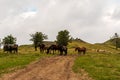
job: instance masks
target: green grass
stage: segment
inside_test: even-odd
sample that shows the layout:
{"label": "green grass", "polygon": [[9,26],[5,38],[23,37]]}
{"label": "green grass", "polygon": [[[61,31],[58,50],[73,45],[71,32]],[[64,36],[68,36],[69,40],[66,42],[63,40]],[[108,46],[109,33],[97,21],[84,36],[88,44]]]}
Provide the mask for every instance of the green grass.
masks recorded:
{"label": "green grass", "polygon": [[[76,59],[74,64],[73,67],[74,72],[79,73],[82,75],[81,70],[82,69],[84,69],[89,75],[91,77],[96,80],[120,80],[120,49],[116,50],[115,48],[116,47],[109,44],[93,44],[85,43],[77,41],[73,41],[75,42],[69,43],[68,47],[71,49],[74,49],[74,47],[78,46],[82,47],[83,46],[87,48],[87,53],[86,55],[82,55],[80,56]],[[98,49],[104,50],[107,52],[100,52],[100,53],[95,51],[96,50]],[[94,49],[94,52],[93,50]]]}
{"label": "green grass", "polygon": [[7,53],[3,53],[3,50],[0,50],[0,76],[5,73],[6,73],[17,70],[18,69],[23,68],[30,63],[34,61],[42,58],[47,56],[51,56],[49,55],[43,54],[39,52],[39,48],[38,51],[34,51],[34,47],[28,45],[26,46],[20,46],[19,48],[19,52],[20,53],[16,54],[11,53],[13,54]]}
{"label": "green grass", "polygon": [[[91,77],[96,80],[120,80],[120,49],[118,50],[119,51],[115,50],[114,46],[103,44],[93,44],[85,43],[78,41],[74,41],[71,43],[69,43],[68,48],[68,54],[72,54],[73,55],[78,53],[74,51],[74,48],[77,46],[81,46],[79,47],[85,46],[87,49],[87,53],[86,55],[82,55],[78,57],[77,58],[73,66],[73,70],[77,73],[81,73],[81,69],[84,69],[89,75]],[[35,53],[34,48],[32,45],[24,45],[19,47],[19,54],[13,54],[3,53],[3,51],[0,51],[0,76],[5,73],[7,73],[24,67],[33,61],[38,60],[36,59],[41,59],[42,57],[51,56],[53,55],[48,55],[42,54],[39,52],[39,48]],[[104,52],[106,53],[97,53],[96,51],[92,51],[92,49],[100,49],[112,52],[113,53]]]}
{"label": "green grass", "polygon": [[91,77],[96,80],[120,80],[120,54],[102,54],[88,53],[88,54],[84,56],[80,56],[76,59],[74,64],[73,69],[75,72],[80,73],[80,69],[84,69],[87,73],[88,72]]}

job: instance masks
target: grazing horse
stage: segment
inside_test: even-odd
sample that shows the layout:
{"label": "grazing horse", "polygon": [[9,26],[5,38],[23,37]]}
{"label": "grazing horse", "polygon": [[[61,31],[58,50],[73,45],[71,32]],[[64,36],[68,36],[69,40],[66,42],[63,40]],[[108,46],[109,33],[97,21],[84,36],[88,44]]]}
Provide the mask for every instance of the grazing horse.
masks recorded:
{"label": "grazing horse", "polygon": [[56,45],[52,45],[48,47],[47,50],[47,54],[52,52],[51,51],[52,49],[53,53],[53,55],[55,51],[58,50],[58,46]]}
{"label": "grazing horse", "polygon": [[82,51],[84,55],[86,52],[86,48],[85,47],[81,47],[80,49],[80,47],[76,47],[75,50],[76,52],[77,50],[79,55]]}
{"label": "grazing horse", "polygon": [[40,52],[44,52],[45,48],[45,44],[39,44],[38,46],[40,50]]}
{"label": "grazing horse", "polygon": [[52,52],[49,51],[53,50],[53,55],[55,51],[58,50],[60,53],[60,55],[63,55],[63,52],[66,53],[64,55],[67,55],[67,47],[66,46],[58,45],[51,45],[51,46],[47,48],[47,54]]}
{"label": "grazing horse", "polygon": [[5,44],[3,48],[4,52],[6,51],[12,53],[13,50],[14,53],[18,53],[18,45],[16,44]]}
{"label": "grazing horse", "polygon": [[63,51],[65,56],[66,54],[67,56],[67,47],[65,46],[59,46],[58,49],[60,51],[60,55],[63,55]]}

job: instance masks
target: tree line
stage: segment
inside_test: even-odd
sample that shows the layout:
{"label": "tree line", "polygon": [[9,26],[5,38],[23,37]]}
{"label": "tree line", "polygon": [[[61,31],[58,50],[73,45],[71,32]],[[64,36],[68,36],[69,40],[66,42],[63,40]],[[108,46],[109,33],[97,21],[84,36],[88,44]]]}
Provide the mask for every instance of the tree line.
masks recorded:
{"label": "tree line", "polygon": [[[56,43],[59,45],[63,45],[67,46],[69,44],[67,43],[71,41],[75,39],[70,36],[70,32],[67,30],[62,30],[60,31],[59,31],[56,37]],[[32,34],[30,34],[31,38],[30,41],[32,41],[34,46],[38,46],[38,44],[42,44],[44,40],[48,39],[48,35],[44,34],[41,32],[36,32]],[[16,44],[17,38],[12,36],[11,34],[7,36],[2,39],[2,42],[0,38],[0,47],[2,43],[4,45],[7,44]],[[116,49],[120,48],[120,37],[116,32],[110,39],[110,40],[113,46],[114,45],[116,48]]]}
{"label": "tree line", "polygon": [[[67,46],[69,41],[71,41],[71,39],[70,32],[67,30],[63,30],[59,31],[56,37],[56,43],[59,45],[63,45]],[[48,35],[45,34],[41,32],[36,32],[32,34],[30,34],[31,39],[29,40],[33,42],[34,46],[38,46],[38,45],[43,43],[44,40],[48,39]],[[11,34],[3,38],[1,43],[4,45],[7,44],[16,44],[17,38],[15,37]]]}

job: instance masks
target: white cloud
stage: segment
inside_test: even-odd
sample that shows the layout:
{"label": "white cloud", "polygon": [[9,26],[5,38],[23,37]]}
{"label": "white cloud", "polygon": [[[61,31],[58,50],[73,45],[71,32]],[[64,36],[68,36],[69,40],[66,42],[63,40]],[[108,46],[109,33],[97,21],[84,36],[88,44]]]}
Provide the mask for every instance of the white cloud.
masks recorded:
{"label": "white cloud", "polygon": [[59,30],[68,29],[73,37],[79,37],[86,41],[93,43],[98,42],[102,42],[109,38],[110,36],[116,32],[119,34],[120,28],[119,29],[120,22],[120,18],[119,14],[120,12],[119,5],[120,1],[118,0],[23,0],[19,1],[15,0],[11,1],[7,0],[0,0],[0,14],[1,12],[0,19],[0,32],[1,32],[0,36],[3,37],[7,35],[11,34],[15,35],[18,39],[18,43],[23,44],[25,44],[30,43],[29,38],[31,37],[28,35],[38,31],[42,32],[48,35],[49,40],[55,40],[56,36]]}
{"label": "white cloud", "polygon": [[25,12],[21,14],[21,18],[22,17],[25,19],[33,17],[35,17],[36,13],[37,12],[31,11],[29,12]]}

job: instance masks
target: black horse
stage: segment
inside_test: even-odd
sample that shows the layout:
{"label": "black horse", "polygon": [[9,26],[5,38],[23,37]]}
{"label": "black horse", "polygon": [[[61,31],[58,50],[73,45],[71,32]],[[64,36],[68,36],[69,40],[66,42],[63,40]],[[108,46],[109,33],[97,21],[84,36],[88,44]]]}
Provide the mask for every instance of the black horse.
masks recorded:
{"label": "black horse", "polygon": [[60,45],[59,47],[60,55],[63,55],[64,52],[64,55],[67,55],[67,50],[68,50],[66,46],[64,46]]}
{"label": "black horse", "polygon": [[58,51],[58,46],[56,45],[52,45],[48,47],[47,50],[47,55],[49,52],[50,54],[52,50],[53,51],[53,55],[57,49]]}
{"label": "black horse", "polygon": [[58,45],[51,45],[51,46],[47,48],[47,55],[49,52],[50,54],[52,49],[53,53],[54,54],[57,49],[58,51],[59,53],[60,51],[60,55],[62,55],[64,54],[62,53],[66,53],[63,55],[66,55],[67,55],[67,47],[66,46]]}
{"label": "black horse", "polygon": [[11,52],[18,53],[18,45],[16,44],[5,44],[3,48],[4,52],[6,52],[9,53],[7,52],[13,53]]}
{"label": "black horse", "polygon": [[38,46],[40,50],[40,52],[43,52],[47,49],[46,48],[45,44],[39,44]]}
{"label": "black horse", "polygon": [[86,48],[84,47],[77,47],[76,46],[75,51],[78,51],[78,54],[82,54],[81,53],[85,54],[86,52]]}

